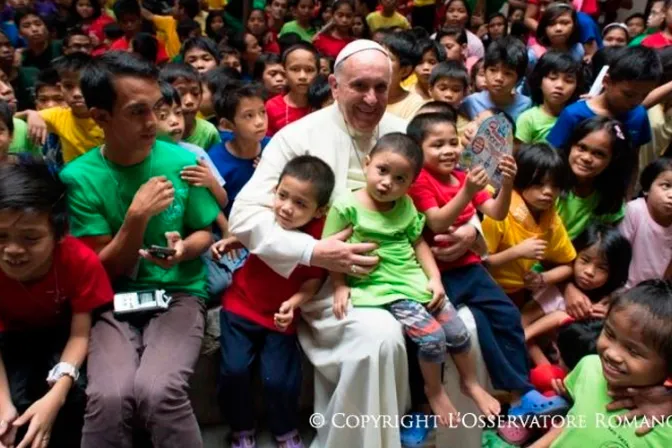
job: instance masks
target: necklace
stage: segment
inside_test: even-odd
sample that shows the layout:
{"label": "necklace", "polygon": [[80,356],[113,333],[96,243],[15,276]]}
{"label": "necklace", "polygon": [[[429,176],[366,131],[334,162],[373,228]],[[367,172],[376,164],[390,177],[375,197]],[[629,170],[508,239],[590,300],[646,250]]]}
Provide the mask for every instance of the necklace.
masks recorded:
{"label": "necklace", "polygon": [[[359,152],[359,146],[346,120],[344,115],[341,110],[341,115],[342,115],[348,136],[351,142],[351,148],[355,155],[361,169],[364,170],[363,164]],[[376,128],[375,133],[376,135],[375,140],[378,141],[380,137],[380,129],[379,124]],[[370,147],[366,152],[367,155],[370,150]]]}

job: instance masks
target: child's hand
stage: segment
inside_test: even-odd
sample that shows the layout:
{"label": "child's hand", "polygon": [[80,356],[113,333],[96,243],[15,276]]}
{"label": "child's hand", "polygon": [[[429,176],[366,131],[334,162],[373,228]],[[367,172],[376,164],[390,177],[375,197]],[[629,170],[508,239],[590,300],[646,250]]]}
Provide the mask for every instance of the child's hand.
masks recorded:
{"label": "child's hand", "polygon": [[289,300],[282,303],[277,313],[274,314],[274,323],[276,327],[281,331],[286,331],[289,326],[292,322],[294,318],[294,307],[293,303]]}
{"label": "child's hand", "polygon": [[465,186],[467,192],[470,196],[474,196],[478,192],[485,188],[489,181],[487,172],[485,170],[482,166],[476,166],[468,172],[466,181]]}
{"label": "child's hand", "polygon": [[555,378],[551,380],[551,385],[556,394],[562,397],[569,397],[569,396],[568,392],[564,384],[564,379],[559,379]]}
{"label": "child's hand", "polygon": [[17,411],[13,404],[10,402],[0,410],[0,446],[5,447],[13,447],[15,443],[17,428],[12,424],[19,416]]}
{"label": "child's hand", "polygon": [[334,298],[333,311],[336,318],[340,320],[344,318],[346,315],[347,306],[350,294],[350,288],[346,286],[342,286],[335,289],[334,294]]}
{"label": "child's hand", "polygon": [[61,398],[53,388],[50,392],[34,403],[18,418],[11,425],[17,429],[25,424],[29,423],[26,433],[22,441],[18,444],[17,448],[42,447],[48,446],[51,433],[54,422],[61,407]]}
{"label": "child's hand", "polygon": [[181,179],[186,181],[190,184],[197,187],[204,187],[212,190],[216,184],[216,180],[213,174],[206,164],[201,160],[199,159],[196,166],[185,167],[180,173]]}
{"label": "child's hand", "polygon": [[525,240],[521,243],[516,246],[518,253],[518,257],[527,259],[536,260],[540,261],[544,259],[544,255],[547,247],[547,243],[546,241],[536,237],[532,237]]}
{"label": "child's hand", "polygon": [[515,160],[512,156],[507,154],[503,156],[498,165],[498,168],[502,175],[502,186],[512,187],[517,171],[517,166]]}
{"label": "child's hand", "polygon": [[218,241],[214,243],[211,247],[211,254],[215,260],[220,260],[224,254],[230,254],[230,258],[233,256],[238,256],[238,253],[231,254],[229,253],[236,250],[244,248],[241,242],[234,236],[229,236]]}
{"label": "child's hand", "polygon": [[446,296],[444,288],[440,278],[430,279],[428,283],[427,290],[432,292],[432,299],[427,307],[428,311],[433,312],[439,310],[443,307]]}
{"label": "child's hand", "polygon": [[535,293],[542,289],[545,285],[545,280],[544,282],[543,274],[534,272],[535,271],[528,271],[524,276],[524,287],[529,290]]}
{"label": "child's hand", "polygon": [[46,123],[44,120],[37,112],[32,111],[28,113],[27,118],[28,134],[31,141],[35,144],[40,146],[45,144],[48,134],[48,128]]}

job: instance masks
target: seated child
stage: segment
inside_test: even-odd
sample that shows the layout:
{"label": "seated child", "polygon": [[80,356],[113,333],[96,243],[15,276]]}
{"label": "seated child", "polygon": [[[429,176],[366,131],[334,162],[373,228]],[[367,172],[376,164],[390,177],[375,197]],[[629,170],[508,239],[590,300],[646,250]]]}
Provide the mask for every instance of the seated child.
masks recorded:
{"label": "seated child", "polygon": [[93,311],[113,300],[113,292],[105,270],[97,255],[77,239],[66,235],[67,225],[65,187],[44,164],[33,161],[23,161],[19,165],[0,165],[0,252],[0,286],[3,292],[0,298],[0,386],[2,399],[0,403],[0,437],[4,446],[42,446],[67,447],[79,446],[86,398],[84,393],[86,374],[82,369],[87,353]]}
{"label": "seated child", "polygon": [[320,110],[334,103],[334,99],[326,76],[319,74],[309,86],[308,95],[308,105],[314,110]]}
{"label": "seated child", "polygon": [[619,226],[619,230],[632,245],[632,260],[626,285],[629,288],[644,280],[660,278],[670,278],[672,261],[672,158],[660,158],[649,164],[642,172],[640,179],[643,196],[629,202],[626,207],[625,217]]}
{"label": "seated child", "polygon": [[[47,70],[40,73],[35,85],[35,107],[38,112],[55,107],[66,108],[67,104],[64,97],[59,76],[56,70]],[[42,153],[53,165],[59,169],[63,166],[62,149],[59,137],[53,133],[49,133],[45,142],[42,148]]]}
{"label": "seated child", "polygon": [[402,82],[413,73],[414,67],[419,62],[419,57],[415,47],[415,39],[411,32],[405,31],[397,33],[391,33],[385,36],[382,42],[383,47],[387,49],[392,64],[392,73],[388,95],[388,102],[386,111],[405,119],[409,119],[416,115],[419,108],[427,101],[412,89],[410,91],[402,87]]}
{"label": "seated child", "polygon": [[[443,101],[451,105],[455,110],[459,110],[462,103],[469,90],[469,75],[463,64],[452,60],[449,60],[438,64],[432,71],[429,79],[430,93],[434,101]],[[469,121],[464,115],[459,114],[457,118],[457,133],[461,136]]]}
{"label": "seated child", "polygon": [[[490,272],[495,280],[514,301],[518,306],[522,306],[529,296],[527,292],[536,293],[545,286],[563,282],[572,276],[572,269],[569,263],[575,259],[576,253],[563,224],[554,207],[555,202],[567,179],[567,167],[558,153],[545,144],[534,144],[521,147],[515,157],[518,169],[514,183],[514,189],[508,214],[504,221],[496,221],[486,216],[483,222],[483,232],[490,255],[487,262]],[[537,262],[541,262],[546,272],[538,273],[531,269]]]}
{"label": "seated child", "polygon": [[536,448],[546,447],[603,446],[668,446],[672,436],[672,428],[666,424],[657,425],[645,435],[638,436],[632,423],[616,424],[614,417],[628,411],[607,411],[606,407],[614,398],[607,392],[614,389],[648,387],[662,384],[672,373],[672,355],[668,343],[672,337],[670,322],[672,318],[672,285],[671,281],[649,280],[639,284],[634,288],[616,297],[611,304],[601,333],[597,342],[597,354],[584,357],[562,383],[556,383],[558,389],[575,402],[567,415],[575,421],[585,421],[585,425],[568,425],[564,427],[554,427],[531,447]]}
{"label": "seated child", "polygon": [[528,60],[524,45],[517,39],[507,36],[492,43],[487,49],[484,60],[486,90],[467,96],[462,105],[462,111],[468,118],[472,120],[484,110],[496,108],[505,112],[515,121],[523,112],[532,106],[531,100],[527,97],[516,92],[515,88],[519,80],[524,76],[527,69]]}
{"label": "seated child", "polygon": [[[626,284],[632,253],[630,243],[621,235],[617,229],[598,224],[592,224],[572,242],[578,255],[574,262],[571,281],[580,291],[588,297],[593,305],[593,314],[601,315],[611,294]],[[538,365],[541,351],[533,341],[539,336],[558,329],[569,317],[565,310],[565,300],[559,289],[551,284],[533,296],[534,300],[527,303],[522,310],[522,320],[525,331],[525,337],[532,361]]]}
{"label": "seated child", "polygon": [[364,278],[331,272],[331,277],[334,283],[334,314],[339,319],[344,319],[350,299],[353,306],[374,306],[386,308],[402,324],[405,334],[419,346],[419,362],[425,386],[424,390],[432,410],[441,425],[457,423],[459,417],[441,382],[442,363],[448,351],[453,356],[466,390],[485,415],[496,415],[499,411],[499,404],[477,383],[474,360],[469,354],[471,341],[468,331],[452,305],[446,298],[440,272],[428,245],[422,237],[425,217],[416,210],[412,201],[406,194],[422,168],[423,154],[419,146],[409,137],[400,133],[391,133],[381,137],[365,159],[366,187],[353,193],[349,192],[336,198],[328,214],[323,236],[327,237],[350,226],[354,227],[351,242],[374,242],[379,246],[375,253],[381,258],[377,268]]}
{"label": "seated child", "polygon": [[[496,219],[503,219],[508,212],[516,166],[511,156],[504,156],[499,165],[504,177],[501,189],[495,200],[483,189],[489,179],[481,166],[467,173],[456,168],[462,149],[459,144],[454,121],[449,116],[435,113],[424,113],[415,117],[408,126],[408,135],[421,145],[424,155],[424,167],[409,193],[418,209],[425,215],[428,228],[425,232],[425,241],[434,241],[434,236],[467,224],[474,216],[477,210]],[[518,408],[524,397],[531,398],[528,394],[532,389],[528,379],[528,370],[523,333],[518,310],[487,273],[478,254],[468,251],[465,255],[451,263],[438,262],[442,283],[454,307],[465,305],[469,307],[475,319],[481,348],[494,388],[512,392],[514,408]],[[480,400],[474,395],[483,414],[498,414],[499,403]],[[542,412],[548,412],[550,400],[536,397],[540,405],[538,409]]]}
{"label": "seated child", "polygon": [[199,111],[203,93],[198,73],[192,66],[182,63],[172,63],[167,65],[160,71],[160,80],[169,83],[177,90],[180,95],[185,125],[183,140],[207,150],[217,143],[221,141],[219,134],[215,126],[207,121],[196,116]]}
{"label": "seated child", "polygon": [[535,106],[522,113],[516,121],[516,139],[523,143],[538,143],[545,142],[548,135],[556,122],[557,118],[565,107],[575,102],[582,91],[582,68],[580,63],[575,61],[570,55],[556,51],[548,51],[537,62],[528,79],[532,100]]}
{"label": "seated child", "polygon": [[[250,376],[250,367],[258,357],[270,429],[280,448],[297,448],[303,446],[298,431],[298,401],[301,383],[301,353],[295,333],[300,306],[311,299],[322,285],[327,272],[315,267],[299,267],[287,278],[280,276],[255,255],[251,255],[245,265],[234,274],[233,282],[222,296],[221,325],[221,405],[233,431],[232,446],[243,448],[256,446],[254,439],[255,417],[255,403]],[[328,203],[335,183],[332,169],[321,160],[312,156],[299,156],[288,162],[280,175],[275,192],[273,208],[277,224],[284,229],[305,232],[316,238],[321,234]],[[220,257],[229,250],[240,246],[234,236],[213,244],[213,256]]]}

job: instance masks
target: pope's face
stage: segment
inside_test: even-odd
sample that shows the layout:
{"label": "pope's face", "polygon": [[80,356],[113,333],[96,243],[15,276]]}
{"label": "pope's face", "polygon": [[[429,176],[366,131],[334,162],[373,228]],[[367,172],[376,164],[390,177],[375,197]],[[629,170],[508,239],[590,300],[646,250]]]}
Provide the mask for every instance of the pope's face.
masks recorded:
{"label": "pope's face", "polygon": [[391,66],[389,56],[377,50],[365,50],[351,56],[338,67],[335,74],[330,76],[329,80],[334,98],[338,103],[349,126],[361,132],[372,132],[381,120],[386,108],[388,100],[388,91],[391,79]]}

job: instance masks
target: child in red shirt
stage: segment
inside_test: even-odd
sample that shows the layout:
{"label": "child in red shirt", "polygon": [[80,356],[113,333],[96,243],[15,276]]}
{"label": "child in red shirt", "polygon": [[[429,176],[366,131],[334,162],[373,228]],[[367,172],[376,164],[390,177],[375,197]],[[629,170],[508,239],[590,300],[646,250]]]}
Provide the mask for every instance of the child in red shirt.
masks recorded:
{"label": "child in red shirt", "polygon": [[277,95],[266,102],[266,107],[268,119],[268,136],[272,136],[285,126],[309,114],[312,110],[308,103],[308,88],[319,72],[319,55],[311,44],[299,43],[289,48],[283,55],[283,63],[287,79],[288,94],[282,95]]}
{"label": "child in red shirt", "polygon": [[0,165],[0,298],[0,441],[5,445],[45,446],[42,441],[49,440],[49,446],[79,446],[85,404],[84,385],[85,373],[78,372],[86,358],[93,310],[112,301],[113,292],[106,273],[97,255],[81,242],[70,236],[65,236],[67,222],[65,188],[59,180],[53,177],[46,165],[32,161],[21,161],[15,165]]}
{"label": "child in red shirt", "polygon": [[341,50],[349,43],[353,41],[352,30],[352,26],[354,18],[354,11],[353,6],[350,0],[337,0],[332,4],[333,12],[333,17],[331,22],[331,26],[327,25],[313,40],[313,44],[320,54],[322,56],[336,59]]}
{"label": "child in red shirt", "polygon": [[[222,296],[221,324],[221,405],[233,431],[232,447],[256,447],[254,438],[255,414],[249,368],[258,356],[270,429],[280,446],[303,446],[297,429],[297,411],[301,380],[301,360],[295,330],[299,307],[319,292],[327,273],[319,268],[299,266],[288,278],[281,277],[253,253],[241,268],[235,272],[232,283]],[[319,239],[322,232],[323,220],[334,185],[334,173],[327,164],[314,156],[299,156],[289,161],[280,175],[272,206],[277,225],[286,230],[299,230]],[[240,247],[238,240],[233,236],[215,243],[212,248],[213,255],[219,258],[227,251]]]}

